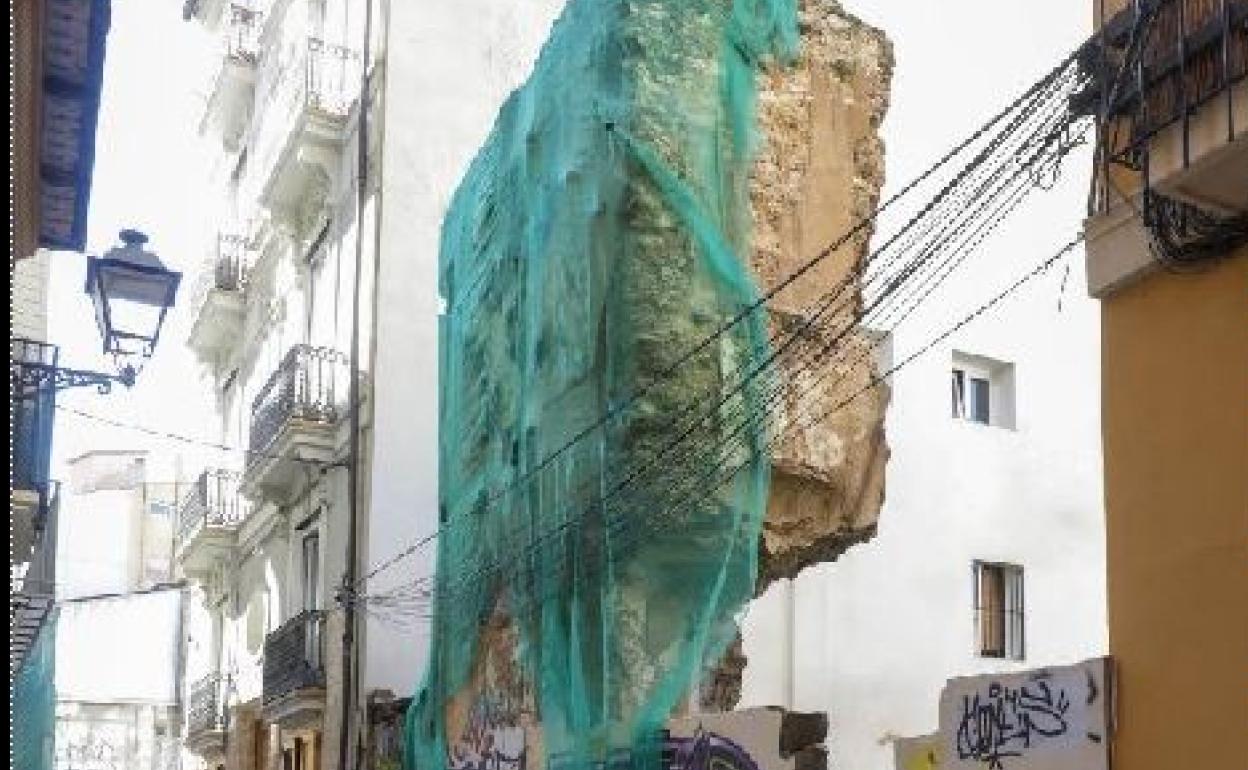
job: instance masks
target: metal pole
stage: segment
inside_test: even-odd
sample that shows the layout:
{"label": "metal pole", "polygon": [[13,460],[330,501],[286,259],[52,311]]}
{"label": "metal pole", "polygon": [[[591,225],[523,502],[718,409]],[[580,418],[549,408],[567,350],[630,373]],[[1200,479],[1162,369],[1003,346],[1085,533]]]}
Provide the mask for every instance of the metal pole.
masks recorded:
{"label": "metal pole", "polygon": [[1190,165],[1190,113],[1187,83],[1187,56],[1186,39],[1187,33],[1186,0],[1176,0],[1176,19],[1179,95],[1182,114],[1182,148],[1183,166],[1186,170]]}
{"label": "metal pole", "polygon": [[349,358],[349,418],[350,426],[348,468],[348,528],[346,542],[346,556],[341,597],[344,619],[342,654],[342,703],[339,750],[339,770],[348,770],[355,712],[355,632],[356,616],[354,595],[356,579],[357,553],[357,532],[359,519],[360,407],[360,319],[364,232],[363,224],[366,205],[368,162],[369,62],[371,51],[372,0],[366,0],[361,61],[361,75],[357,129],[357,209],[354,278],[352,289],[352,319]]}
{"label": "metal pole", "polygon": [[1230,68],[1230,48],[1231,34],[1230,19],[1227,0],[1221,0],[1220,7],[1222,30],[1222,48],[1221,53],[1222,75],[1222,84],[1226,91],[1227,115],[1227,142],[1233,142],[1235,133],[1234,101]]}

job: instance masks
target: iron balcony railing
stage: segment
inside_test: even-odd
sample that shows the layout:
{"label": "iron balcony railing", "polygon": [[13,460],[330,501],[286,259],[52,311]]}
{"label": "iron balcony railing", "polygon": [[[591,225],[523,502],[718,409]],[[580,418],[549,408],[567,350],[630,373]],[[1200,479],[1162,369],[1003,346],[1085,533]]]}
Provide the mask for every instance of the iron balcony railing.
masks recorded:
{"label": "iron balcony railing", "polygon": [[181,502],[179,512],[179,538],[184,544],[202,528],[227,528],[236,526],[244,520],[248,511],[248,503],[239,491],[239,474],[228,470],[212,469],[201,474]]}
{"label": "iron balcony railing", "polygon": [[226,291],[241,291],[245,284],[248,266],[246,240],[240,233],[219,233],[217,240],[217,251],[214,263],[214,285],[216,289]]}
{"label": "iron balcony railing", "polygon": [[230,60],[241,63],[255,64],[259,57],[259,39],[263,24],[263,13],[259,11],[240,4],[234,3],[229,6],[225,22],[224,41],[225,56]]}
{"label": "iron balcony railing", "polygon": [[332,425],[338,421],[347,391],[348,380],[346,355],[329,348],[299,345],[292,348],[253,401],[250,426],[249,462],[269,448],[289,421],[298,420]]}
{"label": "iron balcony railing", "polygon": [[309,106],[329,115],[345,116],[358,95],[361,83],[360,55],[351,49],[316,38],[308,38],[305,71],[305,87]]}
{"label": "iron balcony railing", "polygon": [[187,734],[191,735],[224,730],[224,701],[222,696],[223,680],[219,674],[213,673],[201,678],[190,686],[187,713]]}
{"label": "iron balcony railing", "polygon": [[40,498],[40,520],[45,513],[49,498],[49,467],[55,399],[55,390],[52,383],[45,378],[33,378],[22,376],[30,371],[22,367],[33,364],[56,367],[60,350],[54,345],[29,339],[13,337],[11,341],[10,353],[11,431],[11,489],[37,493]]}
{"label": "iron balcony railing", "polygon": [[1161,132],[1178,124],[1182,166],[1186,168],[1190,161],[1191,121],[1198,111],[1215,108],[1222,117],[1224,134],[1229,142],[1237,134],[1234,86],[1248,78],[1248,0],[1134,0],[1112,18],[1105,18],[1105,0],[1100,0],[1103,24],[1081,53],[1082,65],[1093,74],[1092,86],[1073,101],[1074,110],[1097,115],[1101,123],[1101,148],[1098,172],[1098,206],[1103,211],[1108,205],[1107,189],[1111,165],[1124,166],[1142,174],[1145,190],[1149,185],[1149,145]]}
{"label": "iron balcony railing", "polygon": [[256,117],[261,120],[272,104],[290,99],[302,100],[309,106],[330,114],[345,116],[358,94],[361,74],[359,53],[349,48],[314,37],[308,37],[304,46],[283,60],[275,60],[266,65],[260,76]]}
{"label": "iron balcony railing", "polygon": [[324,612],[319,610],[308,610],[293,617],[267,636],[264,643],[262,692],[264,701],[268,703],[301,689],[325,687],[324,654]]}
{"label": "iron balcony railing", "polygon": [[333,120],[344,119],[358,95],[361,80],[360,57],[357,51],[310,36],[290,54],[276,48],[266,49],[257,77],[255,108],[252,117],[247,144],[250,149],[249,173],[265,177],[271,172],[292,130],[298,130],[303,116],[309,113]]}

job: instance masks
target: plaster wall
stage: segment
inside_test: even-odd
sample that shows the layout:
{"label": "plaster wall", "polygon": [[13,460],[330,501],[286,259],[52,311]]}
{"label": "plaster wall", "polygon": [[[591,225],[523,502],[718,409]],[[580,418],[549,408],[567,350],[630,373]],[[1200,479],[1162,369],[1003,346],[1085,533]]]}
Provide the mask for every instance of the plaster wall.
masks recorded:
{"label": "plaster wall", "polygon": [[[365,565],[378,564],[436,529],[438,504],[437,452],[438,370],[437,334],[440,303],[437,287],[437,259],[441,224],[451,196],[488,133],[506,96],[523,81],[565,0],[546,0],[517,4],[478,0],[430,0],[421,3],[393,2],[386,4],[384,135],[381,163],[381,248],[377,278],[373,386],[374,401],[369,520],[360,558]],[[428,648],[427,622],[389,624],[369,618],[365,636],[363,688],[385,688],[401,696],[411,695],[420,679]],[[382,591],[433,573],[435,548],[432,543],[369,582],[369,591]]]}
{"label": "plaster wall", "polygon": [[176,680],[182,597],[178,589],[107,598],[64,602],[59,609],[57,632],[56,688],[58,701],[109,703],[137,702],[171,706],[179,702]]}
{"label": "plaster wall", "polygon": [[[1000,325],[974,326],[895,376],[886,426],[892,453],[888,469],[888,490],[876,538],[843,554],[836,562],[810,568],[793,581],[775,585],[748,610],[744,624],[746,667],[742,705],[783,705],[803,710],[828,710],[831,719],[830,766],[889,768],[892,737],[930,732],[936,728],[936,699],[947,677],[1073,662],[1105,651],[1104,543],[1095,379],[1097,347],[1094,310],[1078,300],[1058,314],[1052,293],[1003,311]],[[1005,561],[1025,568],[1025,659],[1017,662],[977,657],[974,650],[973,561]],[[960,422],[950,417],[949,382],[953,350],[970,350],[1015,363],[1018,386],[1017,430]]]}
{"label": "plaster wall", "polygon": [[[864,770],[893,768],[892,739],[936,730],[938,693],[950,676],[1070,663],[1106,652],[1103,510],[1098,425],[1099,325],[1073,256],[891,377],[884,432],[890,449],[877,534],[829,563],[808,568],[794,581],[776,582],[743,616],[745,680],[740,706],[775,705],[830,714],[829,765]],[[889,196],[1020,91],[1051,67],[1057,54],[1080,43],[1087,27],[1082,4],[1036,7],[966,0],[929,8],[864,0],[848,6],[891,38],[897,60],[891,102],[883,127]],[[1087,187],[1076,156],[1054,190],[1027,202],[913,315],[887,335],[879,364],[899,363],[1050,254],[1079,228]],[[978,560],[1020,563],[1025,571],[1026,657],[1017,663],[975,656],[972,563]],[[951,419],[950,382],[954,352],[1014,363],[1015,424],[1013,429],[977,425]],[[975,45],[949,45],[983,29],[1015,27],[1027,23],[1028,36],[974,37]],[[958,83],[957,108],[950,110],[949,87]]]}
{"label": "plaster wall", "polygon": [[1114,767],[1123,770],[1159,770],[1177,767],[1235,767],[1248,755],[1248,700],[1248,669],[1243,664],[1248,627],[1248,509],[1248,366],[1248,304],[1248,248],[1242,247],[1222,263],[1190,276],[1158,273],[1103,300],[1103,402],[1108,554],[1109,650],[1116,663],[1119,689]]}
{"label": "plaster wall", "polygon": [[[53,253],[40,249],[28,258],[22,259],[12,266],[10,311],[11,323],[11,336],[41,341],[47,340],[47,293],[49,277],[49,261]],[[33,3],[23,3],[22,6],[33,6]]]}

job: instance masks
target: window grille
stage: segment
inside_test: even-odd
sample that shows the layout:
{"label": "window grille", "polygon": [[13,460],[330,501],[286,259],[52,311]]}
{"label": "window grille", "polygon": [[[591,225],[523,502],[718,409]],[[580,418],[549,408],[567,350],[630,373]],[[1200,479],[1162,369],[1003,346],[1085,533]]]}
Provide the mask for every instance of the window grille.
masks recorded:
{"label": "window grille", "polygon": [[1024,641],[1025,622],[1023,568],[1017,565],[982,562],[975,562],[974,567],[974,602],[976,653],[982,657],[1022,660],[1025,654]]}

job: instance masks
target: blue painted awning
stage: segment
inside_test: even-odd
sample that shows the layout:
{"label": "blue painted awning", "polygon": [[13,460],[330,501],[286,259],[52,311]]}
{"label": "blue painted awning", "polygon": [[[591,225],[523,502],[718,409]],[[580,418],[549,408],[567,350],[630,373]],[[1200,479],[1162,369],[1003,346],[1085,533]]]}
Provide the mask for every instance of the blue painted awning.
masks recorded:
{"label": "blue painted awning", "polygon": [[45,0],[40,156],[40,178],[41,184],[39,245],[45,248],[84,251],[106,40],[111,18],[110,0]]}

